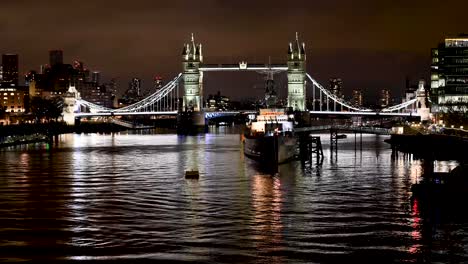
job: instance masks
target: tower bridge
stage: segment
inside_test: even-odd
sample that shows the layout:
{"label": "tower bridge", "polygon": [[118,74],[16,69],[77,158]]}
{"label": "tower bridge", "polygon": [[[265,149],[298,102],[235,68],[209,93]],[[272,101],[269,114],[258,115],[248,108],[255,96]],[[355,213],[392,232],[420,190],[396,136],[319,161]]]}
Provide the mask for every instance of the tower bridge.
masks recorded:
{"label": "tower bridge", "polygon": [[[233,115],[249,112],[247,111],[213,112],[202,109],[203,93],[203,75],[208,72],[219,71],[252,71],[261,73],[268,72],[286,72],[288,81],[287,90],[287,106],[294,111],[316,115],[385,116],[417,116],[424,120],[429,120],[428,100],[426,94],[424,83],[420,83],[416,98],[406,102],[379,110],[370,109],[355,105],[335,95],[314,79],[306,70],[306,50],[305,43],[299,41],[299,37],[296,32],[295,40],[289,43],[285,64],[250,64],[244,61],[234,64],[204,64],[204,56],[201,42],[196,44],[193,34],[189,43],[183,44],[182,57],[182,72],[160,89],[137,103],[116,109],[106,108],[81,99],[78,92],[72,86],[65,96],[64,119],[68,124],[74,124],[75,118],[98,116],[153,115],[176,115],[183,118],[189,118],[192,125],[197,126],[205,126],[206,119],[215,118],[221,116]],[[306,109],[306,99],[311,99],[313,103],[312,109]],[[182,103],[178,100],[182,94]]]}

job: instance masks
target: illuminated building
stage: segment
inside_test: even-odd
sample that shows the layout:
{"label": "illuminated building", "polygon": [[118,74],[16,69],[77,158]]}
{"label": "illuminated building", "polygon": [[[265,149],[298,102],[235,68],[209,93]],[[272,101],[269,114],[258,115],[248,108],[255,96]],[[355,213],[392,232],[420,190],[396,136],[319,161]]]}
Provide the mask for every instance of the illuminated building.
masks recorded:
{"label": "illuminated building", "polygon": [[332,93],[338,97],[341,97],[342,95],[343,83],[341,78],[338,78],[334,77],[329,79],[329,89]]}
{"label": "illuminated building", "polygon": [[384,108],[390,105],[390,93],[388,89],[383,89],[381,90],[380,101],[380,105],[383,109]]}
{"label": "illuminated building", "polygon": [[2,66],[3,70],[2,83],[4,85],[13,86],[13,87],[18,85],[18,55],[16,54],[3,54],[2,57]]}
{"label": "illuminated building", "polygon": [[100,84],[100,72],[98,71],[93,71],[92,74],[91,82],[98,84]]}
{"label": "illuminated building", "polygon": [[49,51],[49,58],[50,66],[53,67],[56,65],[61,64],[63,64],[63,51],[61,50],[53,50]]}
{"label": "illuminated building", "polygon": [[294,43],[289,42],[288,53],[288,59],[287,63],[288,67],[287,75],[288,83],[288,107],[292,107],[294,111],[306,111],[306,84],[305,80],[306,76],[306,60],[305,43],[300,44],[298,35],[296,32],[296,38]]}
{"label": "illuminated building", "polygon": [[359,89],[354,89],[352,92],[352,101],[354,105],[359,106],[363,106],[363,100],[362,91]]}
{"label": "illuminated building", "polygon": [[163,84],[163,80],[161,76],[155,76],[153,80],[154,82],[153,87],[155,91],[156,91],[162,88]]}
{"label": "illuminated building", "polygon": [[10,87],[0,87],[0,107],[2,107],[5,111],[6,112],[25,112],[25,107],[24,102],[25,94],[27,97],[27,92],[24,91],[16,88]]}
{"label": "illuminated building", "polygon": [[122,97],[119,101],[119,106],[129,105],[138,101],[141,100],[143,95],[141,89],[141,79],[137,78],[133,78],[129,83],[129,87]]}
{"label": "illuminated building", "polygon": [[133,94],[139,97],[142,95],[141,86],[141,79],[137,78],[133,78],[129,84],[129,90],[131,90]]}
{"label": "illuminated building", "polygon": [[[462,35],[455,37],[445,38],[444,42],[439,44],[438,48],[432,49],[431,82],[431,98],[434,103],[438,105],[438,110],[444,111],[449,110],[460,111],[464,109],[468,103],[468,35]],[[465,107],[461,108],[463,104]]]}
{"label": "illuminated building", "polygon": [[210,110],[219,111],[225,111],[229,109],[230,109],[230,100],[228,97],[220,95],[220,91],[217,91],[219,92],[215,95],[209,95],[208,98],[207,102],[207,106]]}
{"label": "illuminated building", "polygon": [[87,101],[104,107],[111,108],[113,107],[113,96],[112,87],[106,84],[100,85],[94,82],[81,82],[77,87],[77,91],[79,91],[82,99]]}

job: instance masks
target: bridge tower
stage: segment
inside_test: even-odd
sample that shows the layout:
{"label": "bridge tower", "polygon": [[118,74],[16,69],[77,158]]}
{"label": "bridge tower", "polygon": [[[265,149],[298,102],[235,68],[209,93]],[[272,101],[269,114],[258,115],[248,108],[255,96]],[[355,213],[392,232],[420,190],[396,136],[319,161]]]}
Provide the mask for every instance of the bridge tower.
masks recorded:
{"label": "bridge tower", "polygon": [[426,121],[430,119],[430,111],[428,99],[426,91],[424,87],[425,86],[425,82],[424,80],[420,80],[419,82],[418,89],[416,93],[417,99],[417,112],[419,115],[421,119],[421,121]]}
{"label": "bridge tower", "polygon": [[306,62],[305,43],[300,44],[297,31],[296,33],[296,38],[294,43],[289,42],[288,53],[288,59],[287,63],[288,69],[287,75],[288,81],[288,107],[292,107],[294,111],[306,111]]}
{"label": "bridge tower", "polygon": [[70,85],[68,90],[67,92],[63,94],[63,108],[62,113],[63,121],[68,125],[75,125],[75,114],[76,100],[81,98],[80,97],[80,93],[77,91],[75,86]]}
{"label": "bridge tower", "polygon": [[207,129],[205,115],[202,108],[203,80],[203,72],[199,70],[203,61],[202,46],[201,44],[195,44],[193,33],[192,35],[190,43],[184,44],[182,55],[182,64],[183,68],[182,77],[184,89],[184,93],[182,111],[178,113],[177,125],[178,133],[181,134],[205,133]]}
{"label": "bridge tower", "polygon": [[183,98],[183,110],[185,110],[197,112],[201,111],[202,105],[202,74],[199,69],[200,65],[203,61],[202,48],[202,44],[195,44],[193,33],[191,37],[191,42],[184,44],[182,55],[183,77],[184,90],[185,94]]}

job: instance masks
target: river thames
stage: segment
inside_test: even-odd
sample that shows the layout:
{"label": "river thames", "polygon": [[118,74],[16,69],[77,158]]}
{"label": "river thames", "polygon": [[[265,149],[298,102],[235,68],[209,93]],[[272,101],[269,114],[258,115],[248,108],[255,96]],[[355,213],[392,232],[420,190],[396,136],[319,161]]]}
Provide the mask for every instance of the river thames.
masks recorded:
{"label": "river thames", "polygon": [[[239,133],[233,128],[213,128],[208,134],[196,136],[178,136],[174,134],[154,134],[148,131],[108,135],[63,134],[54,146],[43,144],[0,149],[0,261],[29,261],[54,262],[97,261],[127,263],[175,263],[192,262],[207,263],[368,263],[421,262],[460,263],[468,261],[468,220],[464,213],[466,206],[456,209],[436,208],[425,212],[417,200],[411,200],[410,186],[419,180],[423,172],[422,162],[402,157],[392,160],[390,147],[384,142],[385,136],[363,135],[362,151],[359,142],[355,150],[354,135],[340,141],[338,156],[330,156],[329,135],[321,134],[325,157],[322,166],[302,166],[300,161],[281,165],[276,176],[269,175],[243,155]],[[455,161],[436,162],[435,170],[447,171],[459,165]],[[201,174],[199,180],[185,180],[184,171],[197,168]]]}

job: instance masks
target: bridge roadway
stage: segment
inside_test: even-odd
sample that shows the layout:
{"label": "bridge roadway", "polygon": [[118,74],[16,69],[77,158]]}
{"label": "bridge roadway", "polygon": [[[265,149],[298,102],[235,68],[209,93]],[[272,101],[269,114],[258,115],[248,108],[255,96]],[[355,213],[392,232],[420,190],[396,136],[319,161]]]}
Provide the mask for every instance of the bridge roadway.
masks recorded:
{"label": "bridge roadway", "polygon": [[[407,117],[419,117],[418,113],[413,112],[407,113],[380,112],[367,112],[363,111],[357,112],[333,111],[309,111],[310,114],[315,115],[337,115],[360,116],[384,116]],[[86,113],[76,113],[75,116],[78,117],[85,117],[108,116],[123,116],[146,115],[176,115],[179,113],[176,111],[159,111],[137,112],[118,112],[118,108],[115,112],[108,112]],[[205,114],[206,118],[210,119],[212,118],[224,116],[230,116],[240,114],[257,114],[258,112],[254,110],[243,110],[239,111],[224,111],[214,112],[206,111]]]}
{"label": "bridge roadway", "polygon": [[[178,111],[159,111],[137,112],[118,112],[118,108],[116,112],[108,112],[86,113],[75,113],[75,117],[87,117],[110,116],[120,116],[153,115],[165,115],[176,116],[178,113]],[[206,111],[204,116],[208,119],[219,117],[228,116],[232,116],[240,114],[255,114],[259,112],[252,110],[241,110],[239,111],[224,111],[214,112]]]}
{"label": "bridge roadway", "polygon": [[391,129],[382,128],[374,127],[356,126],[342,125],[326,125],[324,126],[315,126],[299,128],[294,129],[294,132],[315,132],[328,131],[333,129],[344,132],[359,133],[373,134],[384,135],[390,135],[391,133]]}
{"label": "bridge roadway", "polygon": [[310,114],[317,115],[343,115],[364,116],[386,116],[407,117],[418,117],[419,115],[418,113],[414,112],[401,113],[387,112],[376,112],[378,111],[373,112],[369,111],[370,112],[362,111],[351,112],[347,111],[309,111]]}

